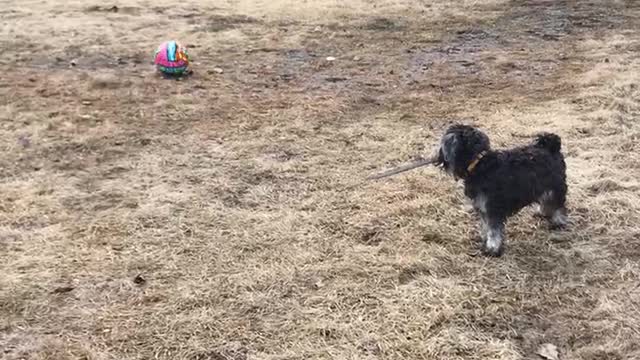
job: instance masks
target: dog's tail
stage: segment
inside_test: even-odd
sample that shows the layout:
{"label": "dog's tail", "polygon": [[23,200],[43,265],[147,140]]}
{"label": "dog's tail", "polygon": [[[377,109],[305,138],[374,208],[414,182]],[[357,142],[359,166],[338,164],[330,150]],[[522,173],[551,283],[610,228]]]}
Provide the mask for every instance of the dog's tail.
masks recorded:
{"label": "dog's tail", "polygon": [[553,154],[559,153],[561,149],[561,139],[558,135],[551,133],[539,133],[534,143],[538,147],[543,148],[547,150]]}

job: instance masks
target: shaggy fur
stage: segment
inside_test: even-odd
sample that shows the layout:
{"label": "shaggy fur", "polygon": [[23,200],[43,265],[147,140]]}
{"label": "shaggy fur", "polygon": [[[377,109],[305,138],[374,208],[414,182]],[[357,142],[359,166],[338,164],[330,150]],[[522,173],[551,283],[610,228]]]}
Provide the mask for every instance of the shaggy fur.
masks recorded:
{"label": "shaggy fur", "polygon": [[483,250],[487,255],[500,256],[504,250],[506,219],[530,204],[539,204],[541,215],[547,218],[553,227],[561,227],[567,224],[567,215],[565,204],[567,191],[566,178],[566,166],[561,150],[561,140],[559,136],[549,133],[540,133],[532,144],[501,151],[491,150],[488,136],[476,128],[464,125],[453,125],[446,132],[442,138],[436,162],[457,179],[463,179],[465,195],[470,199],[481,220],[481,236],[483,240]]}

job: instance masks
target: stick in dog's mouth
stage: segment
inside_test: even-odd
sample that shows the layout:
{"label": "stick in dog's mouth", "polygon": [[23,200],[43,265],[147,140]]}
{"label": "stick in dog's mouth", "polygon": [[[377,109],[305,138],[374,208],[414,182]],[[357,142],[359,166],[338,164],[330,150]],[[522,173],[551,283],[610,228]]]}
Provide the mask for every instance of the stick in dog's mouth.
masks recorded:
{"label": "stick in dog's mouth", "polygon": [[367,177],[367,180],[374,180],[384,178],[414,169],[420,167],[435,164],[437,160],[436,156],[431,158],[420,158],[414,161],[404,165]]}

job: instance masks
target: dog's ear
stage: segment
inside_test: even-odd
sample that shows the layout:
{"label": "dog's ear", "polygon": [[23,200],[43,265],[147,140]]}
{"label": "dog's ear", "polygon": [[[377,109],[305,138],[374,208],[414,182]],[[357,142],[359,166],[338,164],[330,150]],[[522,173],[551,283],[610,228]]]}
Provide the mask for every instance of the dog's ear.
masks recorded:
{"label": "dog's ear", "polygon": [[455,164],[456,154],[460,145],[460,141],[455,133],[451,133],[444,135],[442,139],[440,151],[445,164],[449,164],[451,165]]}

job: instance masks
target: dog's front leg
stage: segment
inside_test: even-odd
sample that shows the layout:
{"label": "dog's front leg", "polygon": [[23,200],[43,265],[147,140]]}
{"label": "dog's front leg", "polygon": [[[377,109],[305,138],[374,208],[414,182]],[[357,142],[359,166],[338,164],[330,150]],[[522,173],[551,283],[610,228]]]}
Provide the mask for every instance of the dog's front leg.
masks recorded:
{"label": "dog's front leg", "polygon": [[484,246],[483,250],[486,255],[493,256],[501,256],[504,250],[505,231],[504,230],[504,220],[500,219],[493,218],[489,216],[487,219],[487,227],[486,238],[484,242]]}
{"label": "dog's front leg", "polygon": [[482,240],[483,244],[485,244],[487,240],[487,235],[489,228],[488,222],[488,218],[487,214],[481,211],[477,211],[480,219],[480,227],[479,229],[480,237]]}

